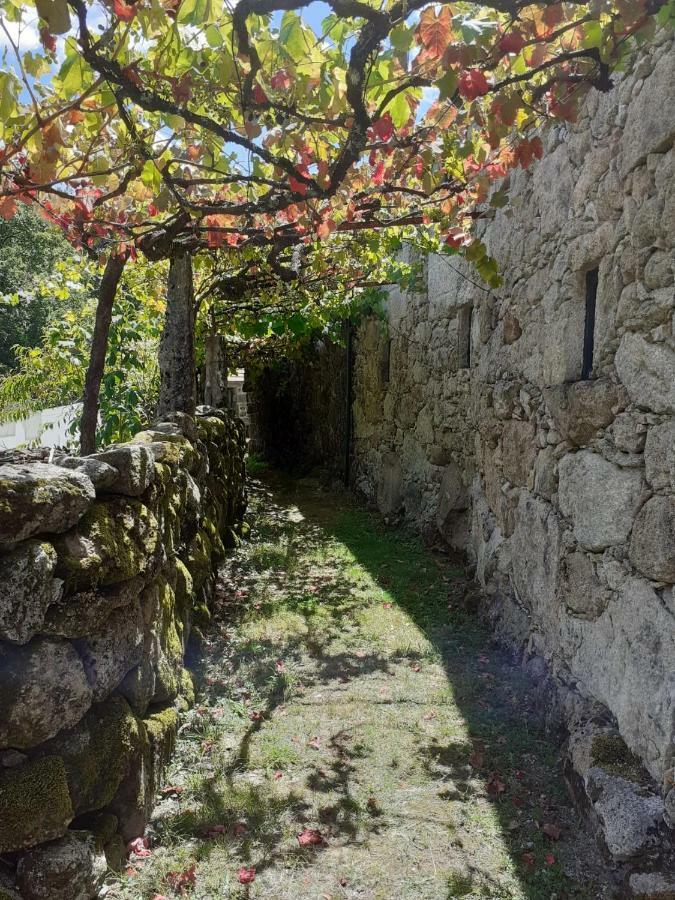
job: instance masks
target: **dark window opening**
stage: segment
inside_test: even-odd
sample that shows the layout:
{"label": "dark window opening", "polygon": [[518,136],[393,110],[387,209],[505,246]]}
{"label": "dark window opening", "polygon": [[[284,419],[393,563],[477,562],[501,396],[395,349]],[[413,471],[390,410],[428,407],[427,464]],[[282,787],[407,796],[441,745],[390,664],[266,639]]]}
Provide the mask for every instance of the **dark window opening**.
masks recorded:
{"label": "dark window opening", "polygon": [[391,375],[391,354],[393,341],[390,339],[385,342],[381,359],[381,373],[382,381],[385,385],[390,381]]}
{"label": "dark window opening", "polygon": [[458,346],[458,358],[459,368],[470,368],[471,362],[471,336],[473,316],[473,306],[466,306],[460,310],[458,317],[458,332],[457,336]]}
{"label": "dark window opening", "polygon": [[586,272],[586,297],[583,351],[581,380],[587,380],[591,377],[593,366],[595,322],[598,281],[598,268]]}

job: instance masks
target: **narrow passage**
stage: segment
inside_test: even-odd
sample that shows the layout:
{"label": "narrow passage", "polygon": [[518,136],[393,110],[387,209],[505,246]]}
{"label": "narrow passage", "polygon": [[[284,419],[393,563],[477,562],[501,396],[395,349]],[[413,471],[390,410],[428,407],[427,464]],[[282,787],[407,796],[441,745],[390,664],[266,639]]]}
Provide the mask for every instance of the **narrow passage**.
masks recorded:
{"label": "narrow passage", "polygon": [[150,832],[150,855],[130,858],[128,873],[109,887],[108,898],[196,897],[414,900],[465,897],[556,900],[615,896],[610,871],[604,868],[592,838],[583,829],[565,792],[555,747],[542,736],[531,715],[530,685],[471,614],[466,574],[413,538],[383,526],[346,494],[324,491],[314,481],[287,481],[272,475],[251,485],[251,539],[236,550],[221,577],[217,603],[198,668],[196,706],[187,715]]}

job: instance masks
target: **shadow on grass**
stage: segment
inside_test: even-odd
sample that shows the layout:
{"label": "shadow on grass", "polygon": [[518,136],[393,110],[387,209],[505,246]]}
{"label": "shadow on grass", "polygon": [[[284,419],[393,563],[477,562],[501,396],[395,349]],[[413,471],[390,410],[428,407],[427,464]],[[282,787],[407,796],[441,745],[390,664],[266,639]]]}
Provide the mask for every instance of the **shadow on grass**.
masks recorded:
{"label": "shadow on grass", "polygon": [[[316,527],[345,546],[375,582],[412,621],[438,652],[455,700],[465,720],[470,742],[454,741],[444,745],[433,739],[418,749],[430,776],[450,778],[452,786],[445,790],[445,798],[466,801],[476,796],[475,771],[481,772],[484,790],[477,793],[488,797],[499,821],[502,842],[512,859],[523,896],[531,900],[548,900],[552,897],[593,897],[606,882],[573,884],[550,852],[555,849],[536,826],[526,842],[513,826],[514,816],[524,812],[541,825],[546,815],[539,804],[546,805],[549,810],[570,806],[559,769],[556,748],[545,738],[533,714],[532,683],[494,643],[491,634],[478,618],[459,606],[449,609],[448,599],[471,587],[468,571],[426,548],[418,538],[387,527],[346,494],[336,496],[320,492],[316,486],[295,482],[276,472],[267,472],[265,484],[273,487],[275,499],[295,504],[305,519],[305,526]],[[451,877],[447,897],[459,897],[476,890],[479,879],[481,894],[496,899],[500,888],[484,870]],[[334,677],[336,669],[355,675],[376,667],[387,672],[392,656],[359,661],[349,656],[325,660],[320,677]],[[351,613],[349,602],[333,609],[337,628],[342,626]],[[525,772],[523,760],[537,762]],[[405,658],[414,660],[417,654],[410,652]]]}
{"label": "shadow on grass", "polygon": [[[199,859],[206,859],[218,845],[236,843],[238,863],[254,867],[258,876],[272,866],[320,865],[321,853],[294,844],[282,822],[309,823],[313,814],[345,846],[397,827],[397,810],[381,809],[376,798],[358,799],[359,762],[367,761],[370,749],[351,728],[338,728],[325,739],[326,761],[308,764],[302,787],[284,793],[270,789],[270,782],[241,784],[250,767],[253,740],[285,703],[288,685],[275,666],[275,658],[299,662],[309,656],[313,665],[302,673],[303,690],[338,688],[351,680],[380,673],[393,675],[396,662],[413,665],[427,656],[411,647],[409,652],[352,652],[330,646],[351,628],[364,603],[363,595],[317,571],[307,550],[323,546],[329,537],[345,547],[369,577],[413,623],[434,648],[468,730],[467,740],[420,739],[416,752],[424,773],[437,782],[439,799],[471,805],[487,799],[496,813],[501,843],[511,857],[521,896],[530,900],[596,896],[593,883],[581,889],[568,881],[557,861],[549,865],[551,846],[534,825],[524,841],[522,832],[513,828],[514,815],[543,822],[544,793],[550,806],[564,794],[553,751],[528,715],[528,682],[490,643],[490,634],[462,608],[448,609],[448,596],[460,594],[467,585],[466,572],[426,549],[419,540],[386,528],[347,496],[321,494],[311,487],[268,472],[265,483],[252,485],[261,511],[255,523],[256,543],[241,560],[234,559],[228,578],[220,585],[215,625],[225,622],[229,628],[274,614],[280,602],[260,595],[260,577],[284,593],[283,609],[303,623],[303,632],[244,639],[231,650],[225,638],[221,650],[230,683],[212,684],[202,679],[201,691],[210,703],[231,695],[232,684],[243,683],[257,699],[254,716],[238,736],[236,746],[214,777],[204,780],[194,792],[195,811],[164,820],[169,834],[207,834],[199,850]],[[497,900],[504,896],[499,880],[484,867],[471,869],[448,875],[447,899],[473,894]],[[405,826],[435,822],[422,811],[412,816],[407,810]],[[302,791],[326,795],[325,802],[312,811]],[[380,696],[371,701],[378,704],[417,703],[413,697],[400,700]],[[226,826],[223,835],[207,836],[214,824]],[[283,504],[292,504],[296,514],[291,516]],[[238,833],[243,816],[247,829]]]}

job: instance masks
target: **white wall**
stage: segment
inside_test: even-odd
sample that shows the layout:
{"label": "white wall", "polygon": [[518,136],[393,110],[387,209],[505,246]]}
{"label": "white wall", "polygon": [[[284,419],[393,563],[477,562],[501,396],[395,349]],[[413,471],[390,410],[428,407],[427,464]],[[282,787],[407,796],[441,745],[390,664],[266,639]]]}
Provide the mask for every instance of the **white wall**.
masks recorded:
{"label": "white wall", "polygon": [[80,404],[72,404],[35,412],[25,419],[13,422],[0,423],[0,449],[12,449],[23,446],[33,446],[62,447],[78,441],[78,433],[72,434],[69,429],[74,418],[79,414]]}

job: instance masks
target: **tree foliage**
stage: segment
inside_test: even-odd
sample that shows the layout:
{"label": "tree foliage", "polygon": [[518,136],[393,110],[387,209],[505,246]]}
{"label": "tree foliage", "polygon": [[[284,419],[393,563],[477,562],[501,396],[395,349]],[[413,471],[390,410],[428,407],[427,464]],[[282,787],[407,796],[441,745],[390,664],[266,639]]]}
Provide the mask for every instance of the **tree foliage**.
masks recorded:
{"label": "tree foliage", "polygon": [[[51,316],[43,329],[38,346],[17,349],[18,364],[15,371],[0,380],[0,420],[21,418],[37,410],[74,403],[81,400],[93,328],[97,284],[101,276],[97,266],[79,257],[74,261],[57,263],[53,278],[43,280],[36,293],[56,300],[60,305],[60,312]],[[148,264],[127,270],[118,297],[111,328],[101,393],[101,427],[97,440],[103,444],[128,438],[151,417],[158,389],[157,347],[164,306],[156,292],[156,284],[163,274]]]}
{"label": "tree foliage", "polygon": [[15,368],[17,363],[15,347],[34,347],[40,343],[42,331],[51,315],[58,312],[60,303],[53,297],[35,289],[41,279],[53,272],[58,261],[73,258],[73,251],[60,231],[47,223],[27,206],[22,206],[11,220],[0,219],[0,373]]}

